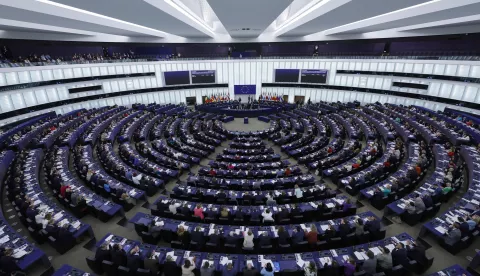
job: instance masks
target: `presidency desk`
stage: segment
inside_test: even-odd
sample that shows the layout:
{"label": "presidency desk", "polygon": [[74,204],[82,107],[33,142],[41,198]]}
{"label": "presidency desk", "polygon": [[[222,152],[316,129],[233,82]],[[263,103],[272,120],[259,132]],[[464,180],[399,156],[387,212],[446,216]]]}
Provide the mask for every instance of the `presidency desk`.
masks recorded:
{"label": "presidency desk", "polygon": [[357,264],[361,264],[367,258],[366,253],[361,251],[362,249],[366,251],[371,250],[376,254],[380,254],[379,246],[384,246],[392,250],[396,244],[401,242],[405,244],[408,241],[413,241],[413,238],[406,233],[403,233],[383,240],[345,248],[295,254],[279,254],[257,255],[235,254],[212,253],[189,251],[147,244],[134,240],[129,240],[125,238],[111,234],[108,234],[98,242],[96,243],[96,247],[101,247],[105,242],[111,245],[116,244],[120,244],[127,253],[127,258],[131,256],[129,251],[137,245],[140,250],[139,256],[144,259],[152,253],[158,257],[158,263],[162,266],[165,264],[167,256],[171,256],[174,263],[179,267],[183,265],[186,259],[192,260],[196,256],[195,267],[200,268],[205,261],[213,263],[215,270],[225,273],[227,263],[233,263],[233,271],[227,274],[222,275],[235,275],[243,271],[248,263],[252,264],[254,268],[258,271],[267,263],[271,263],[277,273],[284,270],[303,272],[303,268],[306,262],[314,261],[318,270],[323,270],[328,267],[331,267],[332,261],[336,261],[339,266],[343,266],[346,261],[351,257]]}
{"label": "presidency desk", "polygon": [[291,110],[295,108],[294,104],[283,103],[273,104],[254,104],[255,109],[238,109],[240,104],[236,103],[221,103],[217,104],[215,103],[213,104],[204,104],[196,106],[196,110],[203,111],[203,112],[219,114],[236,117],[237,118],[267,116],[271,114],[278,113],[284,111]]}

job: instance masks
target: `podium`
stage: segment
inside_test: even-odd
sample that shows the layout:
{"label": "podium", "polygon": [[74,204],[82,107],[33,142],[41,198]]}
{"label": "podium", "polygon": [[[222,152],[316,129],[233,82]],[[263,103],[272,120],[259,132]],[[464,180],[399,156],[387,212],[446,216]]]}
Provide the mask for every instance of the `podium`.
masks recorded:
{"label": "podium", "polygon": [[248,120],[249,118],[248,117],[244,117],[244,124],[248,124]]}

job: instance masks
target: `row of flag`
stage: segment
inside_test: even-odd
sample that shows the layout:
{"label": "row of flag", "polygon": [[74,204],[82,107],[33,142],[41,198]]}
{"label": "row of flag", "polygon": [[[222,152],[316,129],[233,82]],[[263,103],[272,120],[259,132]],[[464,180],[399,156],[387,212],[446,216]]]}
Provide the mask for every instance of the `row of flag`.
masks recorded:
{"label": "row of flag", "polygon": [[230,101],[230,96],[226,93],[216,93],[218,94],[213,94],[205,98],[205,103],[212,103],[217,102]]}
{"label": "row of flag", "polygon": [[269,93],[261,92],[263,93],[259,96],[259,100],[279,101],[284,101],[283,97],[282,97],[275,93]]}

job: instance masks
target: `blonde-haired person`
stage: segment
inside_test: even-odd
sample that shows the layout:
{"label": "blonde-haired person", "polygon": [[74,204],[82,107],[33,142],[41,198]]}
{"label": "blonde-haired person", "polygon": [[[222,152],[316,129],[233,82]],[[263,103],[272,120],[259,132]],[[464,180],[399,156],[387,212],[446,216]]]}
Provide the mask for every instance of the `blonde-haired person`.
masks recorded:
{"label": "blonde-haired person", "polygon": [[247,231],[249,232],[245,231],[243,233],[244,239],[243,243],[243,247],[246,248],[254,248],[254,244],[253,239],[254,241],[254,236],[251,230]]}

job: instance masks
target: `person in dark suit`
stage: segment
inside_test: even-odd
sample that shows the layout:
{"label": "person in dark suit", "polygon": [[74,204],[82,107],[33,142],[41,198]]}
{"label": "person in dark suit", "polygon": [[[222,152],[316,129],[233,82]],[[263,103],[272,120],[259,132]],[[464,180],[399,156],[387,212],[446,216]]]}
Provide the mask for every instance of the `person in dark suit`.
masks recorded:
{"label": "person in dark suit", "polygon": [[140,255],[140,250],[138,246],[136,246],[130,251],[130,255],[127,258],[127,266],[130,270],[131,273],[136,273],[137,269],[139,268],[143,268],[144,262],[143,264],[143,259]]}
{"label": "person in dark suit", "polygon": [[239,236],[235,234],[235,232],[234,231],[230,231],[228,235],[225,238],[225,244],[231,244],[236,245],[238,244]]}
{"label": "person in dark suit", "polygon": [[37,211],[34,207],[32,203],[27,209],[26,212],[26,217],[33,221],[35,221],[35,216],[36,216],[38,212]]}
{"label": "person in dark suit", "polygon": [[3,256],[0,257],[0,266],[1,270],[6,274],[4,275],[13,275],[13,273],[20,270],[17,265],[16,260],[12,257],[13,253],[13,249],[9,248],[8,248],[4,250]]}
{"label": "person in dark suit", "polygon": [[251,203],[252,199],[252,195],[248,192],[245,192],[242,197],[242,201],[250,201]]}
{"label": "person in dark suit", "polygon": [[190,217],[192,213],[190,209],[187,205],[188,204],[182,204],[184,205],[180,208],[179,208],[180,213],[188,217],[189,215]]}
{"label": "person in dark suit", "polygon": [[108,247],[108,244],[104,243],[103,245],[96,250],[95,256],[96,262],[100,264],[105,260],[110,261],[111,259],[111,253]]}
{"label": "person in dark suit", "polygon": [[336,235],[336,231],[333,225],[329,225],[328,228],[329,229],[326,229],[323,235],[324,239],[330,239],[335,237]]}
{"label": "person in dark suit", "polygon": [[424,203],[426,208],[432,207],[433,206],[433,202],[432,197],[428,194],[424,194],[426,195],[423,195],[422,199]]}
{"label": "person in dark suit", "polygon": [[[180,275],[179,268],[176,263],[175,260],[174,261],[171,255],[167,256],[163,266],[164,275]],[[170,274],[167,273],[170,272]],[[172,272],[174,273],[171,273]]]}
{"label": "person in dark suit", "polygon": [[283,226],[279,226],[278,231],[277,229],[278,239],[278,244],[289,244],[289,234],[285,229]]}
{"label": "person in dark suit", "polygon": [[119,244],[114,244],[112,248],[111,246],[111,259],[113,263],[117,266],[126,266],[127,262],[127,258],[126,253]]}
{"label": "person in dark suit", "polygon": [[238,219],[242,219],[243,221],[245,214],[245,210],[244,212],[243,208],[238,208],[235,213],[234,218]]}
{"label": "person in dark suit", "polygon": [[347,236],[350,232],[351,230],[350,225],[346,223],[344,219],[341,219],[338,228],[338,233],[339,237],[343,238]]}
{"label": "person in dark suit", "polygon": [[220,190],[218,194],[216,196],[217,199],[226,199],[227,195],[226,194],[223,190]]}
{"label": "person in dark suit", "polygon": [[414,260],[418,262],[419,263],[423,263],[426,258],[425,251],[425,247],[415,242],[412,242],[408,240],[406,243],[407,243],[407,255],[410,260]]}
{"label": "person in dark suit", "polygon": [[69,230],[69,225],[70,224],[66,223],[59,229],[58,234],[58,242],[64,244],[73,244],[75,240],[72,234]]}
{"label": "person in dark suit", "polygon": [[162,226],[157,226],[155,220],[152,220],[148,227],[148,233],[152,235],[155,239],[159,237],[162,229]]}
{"label": "person in dark suit", "polygon": [[259,246],[267,246],[272,245],[271,237],[270,237],[268,232],[266,230],[259,238]]}
{"label": "person in dark suit", "polygon": [[158,258],[159,257],[155,256],[155,252],[153,249],[148,256],[148,257],[144,259],[144,263],[143,264],[144,268],[150,270],[152,276],[153,274],[154,276],[159,274],[159,263]]}
{"label": "person in dark suit", "polygon": [[380,231],[381,225],[380,226],[380,221],[375,218],[376,217],[370,216],[367,222],[365,222],[364,229],[365,231],[369,231],[370,233],[374,233]]}
{"label": "person in dark suit", "polygon": [[50,220],[48,224],[45,229],[45,230],[48,234],[49,235],[55,238],[59,237],[58,236],[59,229],[55,224],[54,219]]}
{"label": "person in dark suit", "polygon": [[470,231],[469,228],[470,228],[468,223],[466,222],[464,218],[460,217],[458,217],[459,226],[459,230],[460,228],[462,238],[469,235]]}
{"label": "person in dark suit", "polygon": [[220,240],[221,240],[220,231],[217,229],[216,228],[213,234],[209,236],[209,240],[208,242],[210,243],[219,244]]}
{"label": "person in dark suit", "polygon": [[397,243],[391,254],[392,256],[393,266],[401,265],[405,268],[406,268],[409,262],[407,254],[407,250],[404,248],[404,244],[400,242],[398,243]]}
{"label": "person in dark suit", "polygon": [[193,232],[192,231],[191,237],[191,241],[195,242],[199,245],[204,245],[205,241],[205,237],[202,230],[200,226],[197,226]]}
{"label": "person in dark suit", "polygon": [[302,212],[300,208],[297,207],[299,206],[292,204],[292,208],[290,212],[290,213],[292,217],[296,216],[301,215]]}
{"label": "person in dark suit", "polygon": [[293,230],[292,237],[292,243],[295,244],[300,243],[300,242],[304,241],[305,237],[304,231],[302,230],[300,226],[298,226]]}
{"label": "person in dark suit", "polygon": [[276,217],[276,218],[278,222],[282,220],[290,218],[289,217],[289,213],[287,209],[285,208],[280,208],[279,212],[277,212]]}

